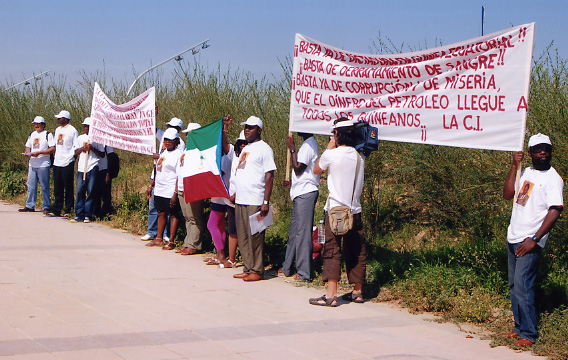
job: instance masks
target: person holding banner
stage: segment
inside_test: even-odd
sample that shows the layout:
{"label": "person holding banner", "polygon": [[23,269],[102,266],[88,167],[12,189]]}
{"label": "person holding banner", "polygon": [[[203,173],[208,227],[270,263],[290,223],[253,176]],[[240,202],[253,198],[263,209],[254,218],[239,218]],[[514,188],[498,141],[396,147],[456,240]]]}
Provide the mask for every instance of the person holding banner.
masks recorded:
{"label": "person holding banner", "polygon": [[[147,233],[140,239],[143,241],[154,240],[158,231],[158,213],[155,207],[153,194],[149,196],[149,203],[148,224]],[[163,138],[165,131],[157,128],[156,137],[160,143],[158,149],[158,153],[153,153],[153,158],[156,162],[165,150]],[[183,127],[183,122],[181,119],[173,117],[166,125],[166,131],[171,128],[175,129],[179,133]],[[178,150],[182,152],[185,150],[185,144],[181,138],[179,140]],[[167,221],[164,235],[164,239],[168,242],[169,226],[169,221]],[[151,180],[153,180],[155,171],[151,174]],[[158,113],[158,109],[156,105],[156,114]]]}
{"label": "person holding banner", "polygon": [[[184,188],[183,179],[184,175],[183,170],[185,154],[184,155],[185,148],[182,149],[178,148],[182,154],[176,170],[177,174],[177,185],[176,185],[178,197],[182,212],[185,220],[186,234],[182,248],[181,248],[175,252],[179,253],[184,256],[197,254],[202,248],[202,238],[201,238],[204,226],[203,215],[204,201],[200,200],[187,203],[184,198]],[[188,123],[187,128],[181,132],[184,133],[189,133],[194,130],[198,129],[202,126],[197,123]],[[169,250],[173,250],[171,241],[167,249]]]}
{"label": "person holding banner", "polygon": [[40,183],[43,201],[43,214],[48,216],[50,207],[50,191],[49,187],[50,169],[51,162],[49,157],[55,150],[55,144],[52,133],[45,131],[45,119],[40,116],[36,116],[32,122],[34,127],[35,131],[30,134],[26,142],[24,155],[30,158],[27,182],[27,195],[26,206],[18,210],[20,212],[35,212],[35,208],[37,196],[37,184]]}
{"label": "person holding banner", "polygon": [[263,128],[263,121],[256,116],[252,116],[240,125],[245,125],[244,132],[248,145],[242,150],[235,175],[235,213],[238,239],[244,267],[244,272],[233,275],[234,278],[242,279],[249,282],[262,280],[264,276],[264,265],[263,261],[265,230],[254,234],[251,233],[250,221],[249,217],[260,212],[259,216],[264,217],[268,214],[270,198],[273,186],[274,174],[276,169],[272,148],[260,138]]}
{"label": "person holding banner", "polygon": [[[293,171],[291,185],[289,180],[284,182],[284,186],[291,187],[290,196],[293,202],[293,208],[290,222],[289,235],[284,263],[280,272],[287,277],[292,276],[297,280],[308,280],[311,276],[311,267],[313,246],[312,241],[312,233],[314,210],[319,193],[319,175],[314,174],[314,167],[319,155],[318,145],[312,133],[298,133],[305,140],[297,153],[293,136],[288,136],[286,144],[291,154]],[[295,261],[296,273],[292,270]]]}
{"label": "person holding banner", "polygon": [[327,294],[317,298],[309,299],[309,303],[314,305],[335,307],[339,305],[337,299],[337,292],[338,282],[341,277],[341,259],[343,254],[345,259],[348,281],[355,286],[353,291],[342,296],[346,300],[358,303],[363,303],[362,285],[365,278],[367,253],[362,223],[360,197],[363,189],[364,167],[364,157],[357,152],[354,147],[354,140],[352,132],[353,124],[351,120],[342,117],[334,121],[333,130],[333,136],[329,142],[326,150],[317,161],[314,167],[314,174],[319,174],[328,169],[327,182],[329,193],[325,206],[326,213],[339,206],[350,207],[353,220],[351,229],[343,235],[334,235],[327,215],[325,219],[325,243],[322,250],[323,264],[322,280],[327,282]]}
{"label": "person holding banner", "polygon": [[151,196],[153,192],[155,206],[158,213],[158,222],[157,237],[145,245],[149,247],[165,246],[163,236],[168,216],[170,216],[170,237],[169,242],[175,245],[175,236],[179,222],[183,217],[177,196],[176,189],[177,176],[176,169],[181,156],[179,149],[179,135],[176,129],[171,128],[164,131],[163,140],[165,149],[160,156],[157,162],[155,178],[147,189],[147,195]]}
{"label": "person holding banner", "polygon": [[54,188],[54,200],[51,211],[47,216],[54,217],[60,217],[62,209],[64,210],[63,218],[68,219],[73,208],[74,204],[74,180],[75,158],[74,145],[79,135],[76,129],[69,123],[71,116],[68,111],[62,110],[59,114],[55,115],[60,126],[55,130],[55,153],[53,166]]}
{"label": "person holding banner", "polygon": [[501,334],[503,337],[520,339],[513,345],[520,346],[532,346],[538,337],[537,328],[537,315],[535,305],[535,296],[533,286],[536,276],[539,259],[548,237],[550,231],[563,210],[563,180],[550,164],[552,156],[552,145],[548,136],[539,133],[531,137],[528,142],[529,152],[532,162],[532,167],[525,168],[520,178],[519,184],[524,184],[519,188],[519,192],[515,198],[515,185],[516,173],[520,168],[525,153],[521,151],[514,154],[512,163],[503,188],[503,197],[507,200],[515,199],[507,234],[508,248],[508,278],[511,302],[514,319],[514,328],[512,332]]}
{"label": "person holding banner", "polygon": [[80,135],[76,140],[74,145],[75,153],[78,158],[77,185],[75,217],[71,222],[81,222],[88,223],[94,219],[93,212],[93,207],[95,195],[94,191],[97,180],[99,160],[105,156],[104,147],[103,145],[89,141],[89,129],[93,122],[93,118],[87,117],[83,122],[85,134]]}

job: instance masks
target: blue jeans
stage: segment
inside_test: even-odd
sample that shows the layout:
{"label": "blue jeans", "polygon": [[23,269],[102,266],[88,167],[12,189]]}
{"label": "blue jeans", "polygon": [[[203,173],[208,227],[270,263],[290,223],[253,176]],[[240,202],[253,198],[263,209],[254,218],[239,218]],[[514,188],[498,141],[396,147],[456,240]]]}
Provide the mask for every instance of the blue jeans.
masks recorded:
{"label": "blue jeans", "polygon": [[31,209],[35,208],[37,197],[37,186],[39,180],[39,184],[40,183],[43,201],[43,210],[50,210],[50,191],[49,187],[50,173],[50,166],[46,167],[29,167],[28,173],[27,184],[27,194],[26,207]]}
{"label": "blue jeans", "polygon": [[98,166],[95,166],[92,170],[86,173],[85,180],[83,180],[83,172],[77,172],[77,187],[75,211],[76,215],[79,219],[83,219],[87,217],[91,219],[93,218],[93,207],[95,194],[94,191],[98,170]]}
{"label": "blue jeans", "polygon": [[312,240],[312,234],[314,211],[319,192],[315,191],[300,195],[294,198],[290,224],[288,241],[286,249],[286,253],[282,268],[283,272],[287,276],[293,275],[293,263],[295,262],[296,271],[302,280],[308,280],[311,276],[311,267],[313,247]]}
{"label": "blue jeans", "polygon": [[533,250],[521,257],[515,256],[515,252],[520,243],[514,244],[508,243],[508,278],[512,309],[514,317],[515,326],[514,330],[520,337],[535,342],[538,336],[537,329],[537,316],[535,306],[535,296],[533,286],[536,276],[538,264],[542,249],[537,244]]}
{"label": "blue jeans", "polygon": [[[147,234],[153,237],[157,237],[158,223],[158,213],[155,207],[154,202],[154,196],[152,192],[152,197],[150,198],[148,203],[149,207],[148,220],[148,227]],[[168,215],[166,225],[163,236],[169,237],[169,217]]]}

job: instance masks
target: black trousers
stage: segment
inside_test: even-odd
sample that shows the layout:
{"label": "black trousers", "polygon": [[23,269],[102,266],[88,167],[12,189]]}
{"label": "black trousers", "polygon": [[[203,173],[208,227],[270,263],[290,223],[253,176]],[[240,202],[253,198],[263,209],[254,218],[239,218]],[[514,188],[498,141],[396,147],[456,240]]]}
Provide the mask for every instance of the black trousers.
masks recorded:
{"label": "black trousers", "polygon": [[54,201],[52,207],[52,212],[56,215],[60,215],[63,208],[65,214],[69,214],[74,206],[74,175],[75,161],[73,161],[65,167],[53,166],[54,188]]}

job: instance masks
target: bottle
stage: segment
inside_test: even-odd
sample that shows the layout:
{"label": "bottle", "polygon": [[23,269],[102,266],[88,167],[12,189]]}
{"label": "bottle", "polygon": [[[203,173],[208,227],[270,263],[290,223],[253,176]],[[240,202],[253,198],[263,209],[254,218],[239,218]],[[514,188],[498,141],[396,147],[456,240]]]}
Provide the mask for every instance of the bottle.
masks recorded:
{"label": "bottle", "polygon": [[318,243],[323,244],[325,244],[325,232],[324,221],[322,220],[320,220],[318,227]]}

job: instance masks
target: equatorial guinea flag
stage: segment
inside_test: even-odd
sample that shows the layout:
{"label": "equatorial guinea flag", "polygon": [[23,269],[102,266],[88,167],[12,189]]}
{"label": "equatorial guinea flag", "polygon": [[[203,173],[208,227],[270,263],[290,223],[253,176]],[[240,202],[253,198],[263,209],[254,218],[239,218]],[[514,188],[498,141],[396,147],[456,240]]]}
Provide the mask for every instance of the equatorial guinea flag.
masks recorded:
{"label": "equatorial guinea flag", "polygon": [[188,133],[184,158],[184,164],[181,171],[183,176],[184,196],[186,203],[213,197],[229,198],[227,189],[222,179],[220,170],[222,153],[222,118],[218,120]]}

